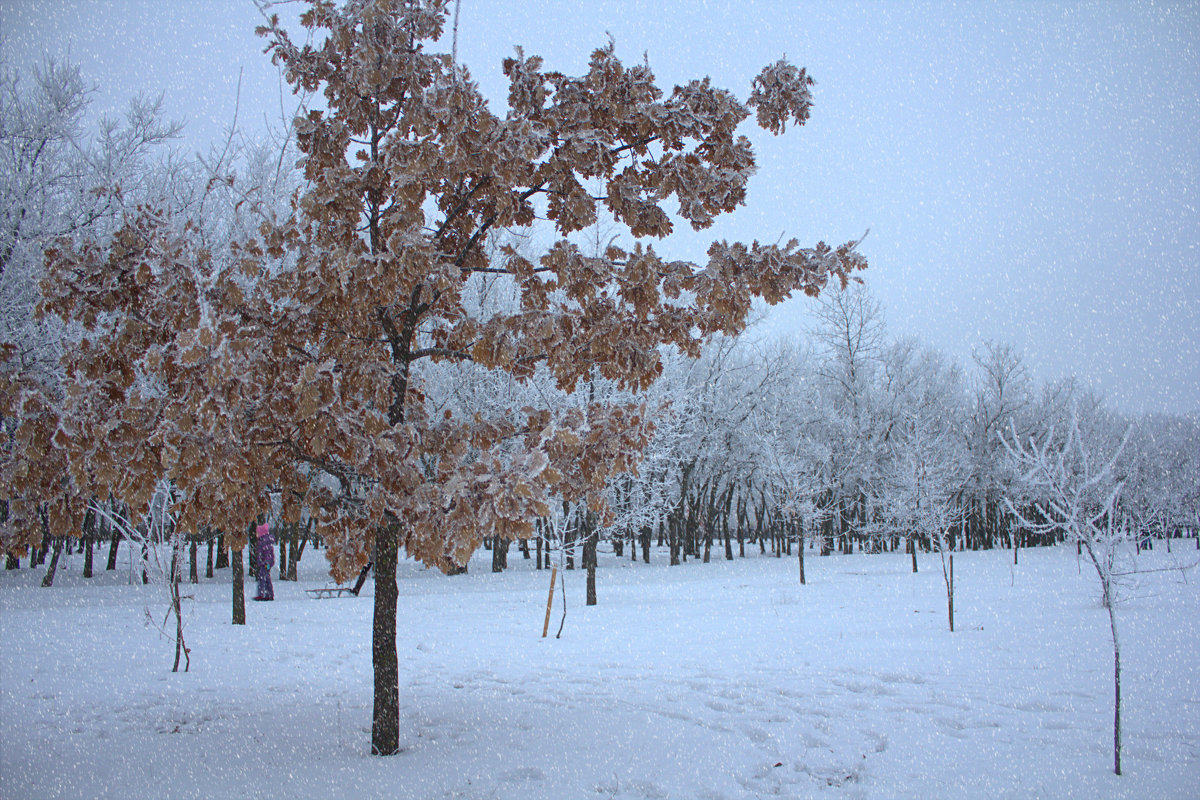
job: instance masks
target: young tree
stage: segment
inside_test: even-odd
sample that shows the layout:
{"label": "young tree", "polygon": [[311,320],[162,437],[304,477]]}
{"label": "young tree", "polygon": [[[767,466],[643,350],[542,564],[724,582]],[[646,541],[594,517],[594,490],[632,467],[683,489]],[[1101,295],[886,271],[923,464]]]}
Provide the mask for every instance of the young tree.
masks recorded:
{"label": "young tree", "polygon": [[[519,53],[503,64],[510,81],[507,116],[492,114],[464,67],[426,48],[443,33],[444,0],[354,0],[341,7],[315,0],[301,18],[311,43],[298,46],[273,17],[259,30],[296,90],[321,91],[327,108],[297,117],[295,127],[306,183],[282,224],[263,224],[261,241],[242,246],[238,271],[223,271],[190,229],[143,212],[109,242],[51,253],[54,287],[46,308],[95,327],[97,334],[67,368],[80,382],[55,442],[70,453],[76,492],[116,483],[130,501],[145,504],[164,469],[176,490],[179,525],[238,531],[278,492],[285,522],[309,508],[336,577],[347,577],[374,555],[376,582],[372,651],[375,695],[371,752],[386,755],[399,751],[396,566],[399,549],[448,571],[464,563],[485,537],[527,537],[553,498],[586,505],[608,523],[603,494],[609,476],[633,470],[650,428],[640,404],[579,403],[561,410],[534,406],[431,413],[425,389],[430,371],[447,361],[469,361],[528,381],[541,366],[565,392],[596,373],[622,387],[645,388],[657,377],[663,343],[694,356],[708,336],[740,331],[756,295],[775,303],[797,290],[815,295],[830,279],[843,284],[865,264],[852,242],[837,248],[714,243],[705,265],[665,260],[641,242],[586,258],[570,237],[607,212],[636,239],[666,236],[675,224],[661,205],[675,197],[681,218],[699,230],[742,203],[754,162],[749,141],[734,132],[753,107],[760,125],[776,133],[807,120],[811,100],[806,72],[780,61],[757,77],[747,106],[701,79],[663,95],[647,66],[623,67],[610,46],[597,51],[580,79],[542,70],[540,59]],[[556,241],[536,263],[509,249],[496,255],[486,245],[493,232],[546,218]],[[483,276],[499,276],[519,289],[520,308],[480,320],[464,306],[464,291]]]}
{"label": "young tree", "polygon": [[1114,773],[1121,775],[1122,732],[1121,727],[1121,654],[1116,613],[1116,592],[1121,578],[1131,571],[1119,563],[1124,544],[1128,541],[1128,530],[1117,518],[1117,504],[1124,484],[1114,468],[1129,438],[1128,427],[1119,444],[1114,444],[1113,427],[1092,415],[1089,426],[1081,429],[1079,414],[1074,412],[1065,439],[1055,439],[1053,430],[1049,431],[1040,445],[1033,440],[1023,441],[1012,430],[1012,441],[1003,440],[1009,455],[1024,474],[1024,481],[1041,491],[1043,499],[1034,504],[1039,519],[1028,519],[1009,501],[1009,509],[1025,526],[1035,530],[1060,530],[1084,551],[1094,568],[1101,587],[1101,601],[1108,614],[1114,658]]}

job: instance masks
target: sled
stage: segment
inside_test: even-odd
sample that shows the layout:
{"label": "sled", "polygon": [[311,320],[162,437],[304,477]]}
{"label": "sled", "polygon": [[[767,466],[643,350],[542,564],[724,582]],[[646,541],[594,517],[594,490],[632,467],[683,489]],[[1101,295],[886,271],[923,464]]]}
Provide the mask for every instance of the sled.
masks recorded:
{"label": "sled", "polygon": [[325,587],[305,590],[308,595],[315,599],[323,599],[342,596],[348,594],[354,596],[358,596],[374,563],[370,561],[360,572],[353,587],[338,585],[329,585]]}

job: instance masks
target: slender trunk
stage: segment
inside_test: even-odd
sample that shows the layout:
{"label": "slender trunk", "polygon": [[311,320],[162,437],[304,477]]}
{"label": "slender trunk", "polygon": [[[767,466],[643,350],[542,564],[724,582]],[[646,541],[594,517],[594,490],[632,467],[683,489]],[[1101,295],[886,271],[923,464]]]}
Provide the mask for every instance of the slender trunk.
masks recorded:
{"label": "slender trunk", "polygon": [[[551,578],[543,629],[542,638],[546,638],[548,634],[548,628],[550,621],[552,602],[557,574],[557,565],[551,569]],[[540,562],[540,549],[539,551],[539,564]]]}
{"label": "slender trunk", "polygon": [[244,581],[244,564],[242,550],[238,549],[227,555],[227,563],[231,563],[232,605],[232,625],[246,625]]}
{"label": "slender trunk", "polygon": [[679,526],[676,515],[672,514],[667,523],[668,540],[669,548],[669,566],[675,566],[680,564],[680,541]]}
{"label": "slender trunk", "polygon": [[[650,563],[650,549],[652,534],[652,530],[648,527],[642,530],[641,539],[643,561],[646,565]],[[1200,538],[1198,538],[1198,542],[1200,542]]]}
{"label": "slender trunk", "polygon": [[396,630],[398,599],[397,572],[398,550],[398,523],[392,523],[378,528],[376,545],[376,576],[372,636],[372,655],[374,682],[374,696],[371,751],[373,755],[388,756],[399,752],[399,718],[398,657],[396,647]]}
{"label": "slender trunk", "polygon": [[805,542],[802,527],[799,527],[797,534],[797,547],[799,568],[800,580],[800,585],[806,585],[805,566]]}
{"label": "slender trunk", "polygon": [[[180,587],[181,577],[182,539],[177,532],[173,537],[172,547],[170,591],[171,603],[171,613],[175,616],[176,628],[176,648],[173,671],[178,673],[181,655],[184,660],[184,672],[190,671],[190,652],[186,645],[183,635],[181,604],[181,592]],[[195,573],[195,543],[193,540],[191,551],[193,576]]]}
{"label": "slender trunk", "polygon": [[220,569],[230,567],[230,552],[225,543],[225,535],[222,533],[217,536],[216,559],[215,569]]}
{"label": "slender trunk", "polygon": [[949,554],[949,570],[947,580],[948,608],[949,628],[950,632],[954,632],[954,579],[953,554]]}
{"label": "slender trunk", "polygon": [[19,569],[20,565],[19,557],[10,552],[6,554],[5,570],[14,570]]}
{"label": "slender trunk", "polygon": [[1114,654],[1114,771],[1117,776],[1122,774],[1121,758],[1122,748],[1121,711],[1121,681],[1120,648],[1114,608],[1110,603],[1108,609]]}
{"label": "slender trunk", "polygon": [[199,584],[198,561],[198,542],[193,538],[189,543],[189,582],[195,584]]}
{"label": "slender trunk", "polygon": [[909,535],[908,540],[908,545],[911,555],[911,570],[914,574],[918,573],[917,552],[917,543],[915,538]]}
{"label": "slender trunk", "polygon": [[210,536],[207,541],[207,547],[206,568],[205,572],[206,578],[210,579],[214,577],[214,561],[213,557],[214,541]]}
{"label": "slender trunk", "polygon": [[539,534],[536,539],[536,570],[543,570],[543,537]]}
{"label": "slender trunk", "polygon": [[280,526],[280,537],[278,541],[279,551],[278,561],[279,573],[279,580],[284,581],[288,580],[287,576],[288,572],[288,537],[294,533],[291,525]]}

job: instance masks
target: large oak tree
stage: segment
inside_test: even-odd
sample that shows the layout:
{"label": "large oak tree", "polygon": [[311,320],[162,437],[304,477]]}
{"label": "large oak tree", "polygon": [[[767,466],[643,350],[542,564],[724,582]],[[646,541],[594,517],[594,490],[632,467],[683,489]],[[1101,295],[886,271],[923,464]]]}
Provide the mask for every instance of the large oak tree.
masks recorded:
{"label": "large oak tree", "polygon": [[[299,116],[294,126],[306,183],[286,219],[264,222],[259,240],[240,245],[233,260],[204,250],[192,228],[146,208],[114,238],[50,252],[45,309],[83,325],[83,341],[66,355],[67,386],[53,440],[67,458],[74,497],[117,495],[138,507],[164,475],[175,487],[180,525],[218,527],[236,535],[277,497],[287,521],[308,510],[326,541],[334,576],[347,577],[373,556],[376,573],[373,644],[375,698],[371,752],[387,755],[399,751],[396,566],[399,550],[448,571],[464,563],[485,536],[527,536],[553,500],[583,501],[602,515],[607,478],[634,469],[651,426],[637,404],[578,403],[571,407],[478,408],[469,413],[430,414],[423,372],[446,360],[467,361],[526,380],[542,369],[566,392],[597,374],[627,388],[644,389],[660,374],[662,345],[695,356],[708,336],[741,331],[756,296],[773,304],[800,290],[810,295],[866,266],[852,242],[839,247],[713,243],[704,264],[663,258],[644,240],[665,237],[679,221],[701,230],[742,204],[755,165],[751,144],[736,129],[754,110],[758,124],[776,134],[809,118],[811,78],[783,60],[762,70],[746,104],[701,78],[664,94],[647,66],[624,67],[610,46],[595,51],[585,76],[565,77],[519,51],[503,65],[511,85],[504,117],[492,112],[464,67],[428,48],[443,34],[446,0],[315,0],[301,18],[309,44],[298,45],[273,17],[259,30],[296,91],[320,93],[324,107]],[[521,306],[487,315],[471,312],[463,291],[482,276],[512,281]],[[550,228],[554,242],[537,261],[491,246],[500,230],[536,224]],[[587,256],[571,238],[605,215],[624,227],[634,244]]]}

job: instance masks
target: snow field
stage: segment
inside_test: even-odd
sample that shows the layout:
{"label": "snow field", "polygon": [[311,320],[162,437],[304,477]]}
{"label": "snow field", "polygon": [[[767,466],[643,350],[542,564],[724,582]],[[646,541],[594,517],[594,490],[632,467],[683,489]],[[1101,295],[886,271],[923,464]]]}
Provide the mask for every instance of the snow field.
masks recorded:
{"label": "snow field", "polygon": [[[1111,774],[1112,652],[1098,582],[1070,548],[1023,550],[1015,570],[1008,551],[955,553],[956,632],[947,631],[944,587],[937,557],[924,555],[915,576],[903,554],[808,557],[809,585],[799,586],[796,559],[761,556],[667,567],[665,553],[655,552],[650,566],[602,554],[598,578],[600,606],[583,606],[584,571],[567,572],[567,623],[556,641],[562,598],[556,593],[549,639],[540,638],[549,578],[512,550],[505,574],[489,572],[490,553],[480,551],[468,575],[449,578],[407,562],[401,565],[399,631],[402,754],[387,759],[370,757],[372,581],[359,598],[310,600],[302,590],[326,584],[323,554],[307,554],[299,583],[277,582],[275,603],[247,603],[247,626],[230,625],[228,571],[193,588],[185,634],[192,649],[192,672],[172,675],[173,644],[146,623],[146,608],[161,621],[167,609],[161,587],[128,585],[128,565],[85,582],[75,555],[48,590],[36,586],[44,571],[0,572],[0,798],[250,798],[334,796],[408,798],[752,798],[766,797],[927,798],[1185,798],[1200,795],[1200,575],[1160,572],[1145,574],[1119,610],[1123,638],[1125,776]],[[1141,556],[1143,568],[1196,559],[1191,541]]]}

